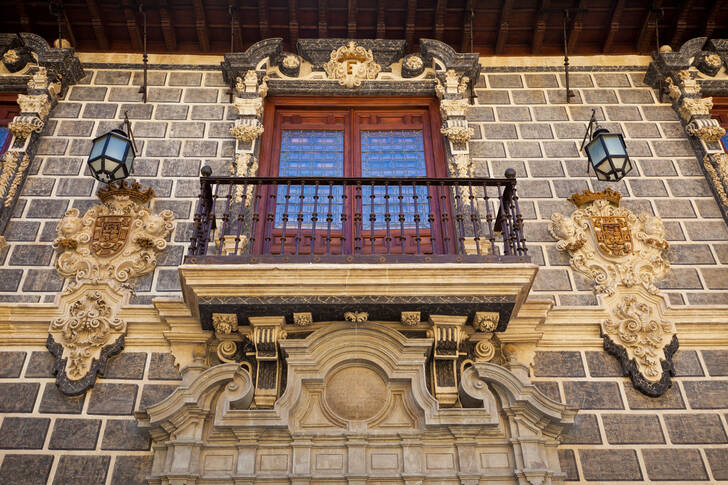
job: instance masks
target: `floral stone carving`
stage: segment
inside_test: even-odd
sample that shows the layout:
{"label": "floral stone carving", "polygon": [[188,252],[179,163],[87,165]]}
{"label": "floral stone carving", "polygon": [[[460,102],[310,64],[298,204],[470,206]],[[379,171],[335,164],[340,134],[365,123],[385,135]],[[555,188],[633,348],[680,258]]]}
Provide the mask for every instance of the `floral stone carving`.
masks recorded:
{"label": "floral stone carving", "polygon": [[672,364],[670,359],[678,345],[674,325],[661,320],[663,300],[654,283],[666,274],[670,266],[664,255],[668,247],[662,222],[659,218],[644,213],[637,216],[627,209],[619,207],[620,194],[610,189],[597,193],[585,191],[568,199],[578,207],[569,217],[557,213],[553,215],[549,230],[557,240],[557,249],[570,253],[570,267],[594,281],[594,292],[602,297],[601,301],[609,311],[611,318],[604,322],[601,329],[605,349],[620,359],[625,374],[629,374],[635,387],[651,396],[661,395],[671,384]]}
{"label": "floral stone carving", "polygon": [[323,66],[329,78],[338,80],[339,84],[348,88],[352,88],[360,86],[362,81],[376,79],[382,67],[374,61],[372,50],[368,50],[363,47],[358,45],[353,41],[349,41],[347,45],[339,48],[331,52],[329,61],[323,64]]}
{"label": "floral stone carving", "polygon": [[[62,367],[56,366],[58,385],[65,394],[80,394],[93,385],[97,371],[103,373],[106,357],[113,355],[108,349],[122,350],[126,324],[116,316],[122,305],[128,302],[133,293],[131,280],[155,270],[158,254],[166,248],[166,239],[173,227],[173,214],[168,209],[156,215],[146,206],[154,196],[152,189],[142,191],[139,183],[129,184],[124,181],[101,188],[97,194],[103,204],[90,208],[82,217],[77,209],[70,209],[59,223],[54,246],[59,254],[55,264],[59,275],[72,279],[60,297],[59,304],[64,313],[50,325],[49,348],[55,348],[54,355],[67,363]],[[63,349],[58,353],[58,343]]]}

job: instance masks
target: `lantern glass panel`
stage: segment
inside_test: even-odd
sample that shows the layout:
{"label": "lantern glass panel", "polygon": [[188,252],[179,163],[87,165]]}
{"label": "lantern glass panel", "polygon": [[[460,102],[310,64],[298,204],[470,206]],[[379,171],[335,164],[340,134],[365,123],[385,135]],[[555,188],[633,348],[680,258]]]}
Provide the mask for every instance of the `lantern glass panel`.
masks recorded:
{"label": "lantern glass panel", "polygon": [[606,156],[605,150],[600,138],[596,138],[589,143],[586,148],[588,154],[591,162],[593,166],[598,166],[601,162]]}
{"label": "lantern glass panel", "polygon": [[626,152],[621,135],[617,134],[603,134],[601,136],[605,144],[607,152],[611,156],[622,156],[626,155]]}
{"label": "lantern glass panel", "polygon": [[97,157],[102,154],[103,148],[108,137],[104,136],[94,140],[91,152],[90,151],[89,159],[93,159]]}
{"label": "lantern glass panel", "polygon": [[627,160],[626,157],[618,156],[613,156],[612,158],[612,162],[616,170],[620,171],[624,169],[626,160]]}
{"label": "lantern glass panel", "polygon": [[103,159],[97,159],[95,160],[94,160],[89,163],[90,167],[94,172],[98,172],[102,170],[103,164]]}
{"label": "lantern glass panel", "polygon": [[129,143],[127,140],[122,139],[115,136],[109,136],[109,142],[105,151],[105,155],[109,158],[116,160],[118,162],[124,162],[125,151],[127,150]]}

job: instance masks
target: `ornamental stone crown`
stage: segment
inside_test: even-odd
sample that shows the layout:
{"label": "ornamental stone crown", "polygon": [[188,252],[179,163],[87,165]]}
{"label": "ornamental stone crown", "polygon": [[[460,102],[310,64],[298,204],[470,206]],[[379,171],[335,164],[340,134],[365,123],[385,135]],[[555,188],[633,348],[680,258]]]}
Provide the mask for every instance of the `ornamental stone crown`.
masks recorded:
{"label": "ornamental stone crown", "polygon": [[604,191],[594,193],[586,188],[581,194],[575,193],[567,199],[571,202],[578,208],[580,208],[585,205],[593,202],[597,200],[605,200],[616,207],[619,207],[619,203],[621,198],[621,194],[607,187]]}
{"label": "ornamental stone crown", "polygon": [[152,187],[142,191],[142,185],[137,182],[132,182],[130,183],[123,180],[108,185],[99,189],[97,195],[103,203],[120,196],[128,197],[128,199],[135,202],[140,205],[144,205],[150,201],[155,195]]}

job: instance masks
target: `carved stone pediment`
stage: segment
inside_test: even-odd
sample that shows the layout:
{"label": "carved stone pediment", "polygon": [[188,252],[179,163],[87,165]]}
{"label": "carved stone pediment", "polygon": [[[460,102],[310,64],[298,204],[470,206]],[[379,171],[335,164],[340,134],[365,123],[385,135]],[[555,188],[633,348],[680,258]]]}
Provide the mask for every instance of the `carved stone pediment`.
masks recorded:
{"label": "carved stone pediment", "polygon": [[[564,478],[553,450],[576,413],[542,395],[525,377],[520,377],[506,368],[490,363],[476,363],[464,370],[460,393],[468,408],[442,409],[426,389],[425,362],[432,344],[430,339],[404,337],[400,332],[376,323],[357,328],[344,321],[318,329],[304,339],[281,340],[281,348],[288,354],[287,389],[272,409],[249,409],[253,402],[254,384],[249,372],[236,364],[221,364],[205,370],[189,367],[182,385],[165,400],[137,414],[140,426],[149,430],[154,442],[155,464],[150,479],[164,482],[174,476],[198,481],[233,475],[236,480],[252,484],[278,479],[317,483],[333,478],[356,481],[371,475],[389,483],[407,484],[431,478],[462,483],[462,477],[489,478],[514,485],[527,475],[532,483],[562,484]],[[474,436],[488,437],[475,446]]]}

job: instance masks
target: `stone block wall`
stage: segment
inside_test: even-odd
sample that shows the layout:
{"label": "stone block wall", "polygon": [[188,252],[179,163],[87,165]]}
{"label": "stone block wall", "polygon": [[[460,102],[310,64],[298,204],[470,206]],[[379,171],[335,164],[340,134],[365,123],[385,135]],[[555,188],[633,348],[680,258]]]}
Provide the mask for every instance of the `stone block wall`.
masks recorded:
{"label": "stone block wall", "polygon": [[[566,105],[563,74],[553,67],[485,67],[477,84],[475,105],[466,112],[476,135],[471,144],[475,176],[502,176],[507,167],[516,168],[521,209],[525,219],[525,231],[532,260],[542,266],[531,296],[552,299],[559,305],[596,305],[588,280],[570,270],[568,255],[558,251],[547,227],[553,212],[572,213],[573,207],[565,198],[584,189],[600,190],[607,186],[586,173],[587,159],[578,150],[593,108],[605,127],[624,134],[636,169],[624,180],[611,186],[624,194],[624,205],[637,213],[644,211],[664,218],[673,268],[668,278],[659,283],[674,305],[728,303],[728,230],[676,113],[668,103],[659,103],[654,91],[642,83],[646,67],[599,67],[575,67],[570,80],[576,97]],[[136,282],[136,303],[149,303],[154,296],[179,296],[177,269],[187,248],[199,186],[197,179],[201,165],[210,164],[215,174],[228,174],[235,141],[228,131],[236,117],[218,66],[173,66],[149,72],[149,102],[143,105],[138,89],[142,73],[121,66],[86,65],[87,78],[72,88],[50,115],[26,184],[5,236],[10,246],[0,254],[0,301],[51,301],[63,284],[53,270],[54,251],[52,245],[58,221],[69,207],[84,211],[95,203],[96,184],[84,166],[92,138],[120,125],[126,111],[131,118],[140,153],[135,163],[135,178],[156,190],[156,210],[171,209],[177,218],[176,229],[155,273]]]}
{"label": "stone block wall", "polygon": [[100,377],[92,390],[82,396],[68,397],[59,392],[51,373],[53,361],[49,352],[41,347],[26,351],[4,351],[0,352],[0,467],[0,483],[11,484],[95,485],[99,484],[122,485],[143,485],[151,466],[150,437],[138,428],[133,413],[163,399],[179,384],[180,377],[171,353],[129,350],[109,359],[104,378]]}
{"label": "stone block wall", "polygon": [[616,359],[602,351],[545,351],[536,353],[533,372],[535,384],[551,398],[580,408],[574,426],[559,448],[562,469],[568,473],[568,483],[607,483],[629,481],[712,483],[728,479],[728,440],[726,416],[728,409],[728,350],[694,350],[679,350],[674,357],[676,377],[671,388],[660,398],[651,398],[634,389],[628,378],[622,377],[621,369]]}

